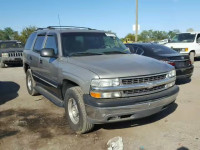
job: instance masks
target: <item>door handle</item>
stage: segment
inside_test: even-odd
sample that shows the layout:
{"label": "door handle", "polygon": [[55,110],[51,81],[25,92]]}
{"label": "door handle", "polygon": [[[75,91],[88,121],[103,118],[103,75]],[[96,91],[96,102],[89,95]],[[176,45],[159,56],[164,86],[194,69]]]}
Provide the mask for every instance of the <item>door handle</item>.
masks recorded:
{"label": "door handle", "polygon": [[40,58],[40,64],[44,63],[43,62]]}

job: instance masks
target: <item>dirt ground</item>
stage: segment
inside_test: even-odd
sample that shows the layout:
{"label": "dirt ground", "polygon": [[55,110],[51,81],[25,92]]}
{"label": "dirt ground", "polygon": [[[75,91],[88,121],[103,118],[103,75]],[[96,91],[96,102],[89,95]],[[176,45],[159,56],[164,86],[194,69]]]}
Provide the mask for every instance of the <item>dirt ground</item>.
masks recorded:
{"label": "dirt ground", "polygon": [[25,75],[22,67],[6,68],[0,70],[0,150],[33,150],[37,149],[46,150],[66,150],[70,149],[75,150],[99,150],[107,149],[106,143],[111,138],[118,136],[122,137],[124,145],[124,150],[200,150],[200,68],[200,61],[195,61],[195,70],[191,81],[179,82],[180,92],[175,104],[170,108],[154,116],[143,119],[119,123],[101,125],[97,125],[94,130],[90,133],[82,135],[77,135],[71,132],[66,122],[63,109],[56,106],[42,96],[31,97],[27,92],[25,82]]}

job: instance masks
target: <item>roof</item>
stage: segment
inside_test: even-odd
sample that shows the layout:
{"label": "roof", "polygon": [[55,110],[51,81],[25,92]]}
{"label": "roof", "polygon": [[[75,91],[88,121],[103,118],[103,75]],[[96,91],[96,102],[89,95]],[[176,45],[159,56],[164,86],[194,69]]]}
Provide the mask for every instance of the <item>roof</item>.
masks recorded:
{"label": "roof", "polygon": [[68,26],[48,26],[50,27],[43,28],[39,28],[36,30],[40,32],[49,31],[53,31],[57,33],[73,32],[88,32],[86,33],[90,32],[93,32],[98,33],[96,32],[100,33],[104,33],[107,31],[92,29],[93,28],[84,27]]}
{"label": "roof", "polygon": [[0,42],[19,42],[16,40],[0,40]]}
{"label": "roof", "polygon": [[136,45],[145,46],[154,45],[158,45],[160,44],[152,43],[129,43],[124,45]]}

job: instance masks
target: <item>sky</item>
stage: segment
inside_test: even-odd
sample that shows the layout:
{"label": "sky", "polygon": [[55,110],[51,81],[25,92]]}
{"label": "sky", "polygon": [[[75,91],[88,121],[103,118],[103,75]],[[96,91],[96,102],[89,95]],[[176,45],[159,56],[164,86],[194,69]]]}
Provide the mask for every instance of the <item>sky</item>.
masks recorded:
{"label": "sky", "polygon": [[[58,14],[59,16],[61,25],[74,26],[82,26],[89,27],[102,30],[110,30],[116,33],[119,37],[123,37],[129,33],[134,33],[132,27],[135,22],[135,0],[0,0],[0,30],[6,27],[10,27],[17,31],[21,32],[23,28],[28,26],[45,27],[52,25],[59,25]],[[192,28],[197,31],[200,31],[200,21],[199,17],[200,13],[200,0],[139,0],[139,17],[140,31],[153,29],[154,30],[160,30],[167,31],[177,29],[184,33],[188,28]]]}

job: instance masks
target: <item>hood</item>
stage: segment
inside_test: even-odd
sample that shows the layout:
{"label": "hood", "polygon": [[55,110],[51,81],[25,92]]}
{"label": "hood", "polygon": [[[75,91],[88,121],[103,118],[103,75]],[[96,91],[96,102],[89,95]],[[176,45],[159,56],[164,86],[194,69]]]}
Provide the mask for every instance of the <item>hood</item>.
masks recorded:
{"label": "hood", "polygon": [[73,57],[69,57],[69,58],[68,62],[72,64],[76,65],[89,70],[95,73],[101,78],[114,78],[121,77],[138,76],[154,74],[166,72],[171,70],[175,67],[172,67],[172,66],[152,58],[147,57],[134,54],[121,54],[116,55],[105,55],[91,56]]}
{"label": "hood", "polygon": [[193,46],[195,44],[193,43],[168,43],[164,45],[166,46],[173,49],[174,48],[188,48]]}
{"label": "hood", "polygon": [[0,49],[0,53],[6,52],[4,53],[8,52],[6,53],[13,52],[23,52],[23,48],[9,48],[7,49]]}

